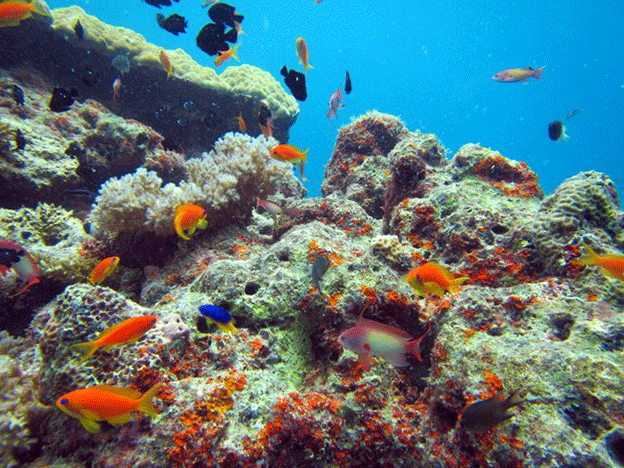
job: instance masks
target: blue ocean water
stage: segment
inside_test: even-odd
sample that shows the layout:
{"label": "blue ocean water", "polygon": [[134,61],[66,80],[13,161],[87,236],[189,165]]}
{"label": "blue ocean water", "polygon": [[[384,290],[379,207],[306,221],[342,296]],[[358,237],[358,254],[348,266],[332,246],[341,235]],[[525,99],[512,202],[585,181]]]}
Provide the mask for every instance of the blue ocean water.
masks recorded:
{"label": "blue ocean water", "polygon": [[[324,0],[319,5],[312,0],[230,1],[245,18],[242,24],[245,34],[239,38],[240,61],[263,68],[282,81],[279,71],[283,65],[302,71],[295,53],[295,40],[300,35],[306,40],[314,69],[307,73],[308,99],[301,104],[301,112],[290,133],[290,143],[310,152],[306,172],[309,195],[319,196],[325,163],[329,160],[339,127],[371,109],[401,117],[409,129],[435,133],[451,154],[469,141],[494,149],[509,158],[526,162],[538,174],[542,187],[548,194],[566,178],[581,171],[596,170],[608,174],[620,189],[624,187],[624,104],[624,2],[608,0],[585,1],[541,0],[510,1],[402,0]],[[213,66],[213,59],[195,45],[195,35],[209,19],[201,0],[183,0],[160,10],[139,0],[112,2],[105,0],[70,1],[50,0],[51,8],[76,4],[107,23],[130,28],[144,35],[148,41],[168,49],[183,48],[202,65]],[[506,68],[546,66],[540,80],[530,79],[528,83],[495,83],[490,76]],[[329,97],[344,81],[346,69],[351,73],[353,88],[335,122],[326,117]],[[158,27],[155,17],[160,12],[167,16],[175,12],[188,18],[187,33],[177,37]],[[548,137],[548,122],[562,120],[575,107],[583,110],[568,122],[569,141],[553,142]]]}

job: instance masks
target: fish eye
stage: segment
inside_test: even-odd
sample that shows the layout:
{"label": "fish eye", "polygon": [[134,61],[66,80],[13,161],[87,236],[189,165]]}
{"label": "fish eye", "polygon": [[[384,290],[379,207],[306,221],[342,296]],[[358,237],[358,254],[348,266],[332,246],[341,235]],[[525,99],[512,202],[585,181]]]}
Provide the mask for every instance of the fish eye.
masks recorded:
{"label": "fish eye", "polygon": [[68,402],[67,398],[61,398],[63,399],[59,400],[60,404],[62,405],[66,405]]}

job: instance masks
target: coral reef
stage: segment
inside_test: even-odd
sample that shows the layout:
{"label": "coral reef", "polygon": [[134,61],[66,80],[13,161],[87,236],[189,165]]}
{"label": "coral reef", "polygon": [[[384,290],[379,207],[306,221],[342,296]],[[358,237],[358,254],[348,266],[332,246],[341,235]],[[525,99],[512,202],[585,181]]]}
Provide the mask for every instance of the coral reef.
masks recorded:
{"label": "coral reef", "polygon": [[185,163],[189,178],[176,185],[170,183],[162,187],[162,179],[154,172],[142,168],[119,179],[112,178],[103,185],[88,219],[91,223],[96,236],[109,236],[113,238],[125,231],[136,234],[151,231],[159,235],[173,235],[173,220],[176,208],[184,203],[194,203],[207,209],[209,226],[223,225],[238,218],[245,219],[249,216],[256,197],[264,198],[278,191],[280,184],[293,185],[297,183],[292,173],[292,164],[274,161],[269,154],[269,149],[277,144],[275,140],[262,137],[253,138],[247,135],[227,133],[215,145],[215,149]]}
{"label": "coral reef", "polygon": [[[166,137],[173,138],[184,146],[187,151],[203,149],[210,146],[222,134],[237,128],[236,116],[242,111],[252,135],[261,134],[256,118],[262,101],[267,104],[273,114],[277,140],[288,141],[288,130],[299,111],[298,104],[269,73],[249,65],[230,67],[219,76],[212,68],[199,66],[187,53],[180,49],[167,52],[173,67],[174,76],[169,80],[159,58],[161,48],[149,43],[139,34],[125,28],[108,25],[84,12],[79,6],[52,10],[53,22],[51,26],[40,22],[24,22],[17,27],[5,28],[0,36],[0,49],[9,60],[5,66],[9,67],[26,62],[45,73],[50,80],[63,86],[78,89],[78,100],[94,99],[111,108],[120,116],[147,124]],[[110,61],[117,55],[124,55],[130,62],[130,70],[121,77],[122,86],[117,100],[110,87],[119,74]],[[74,32],[75,22],[79,20],[84,30],[84,37],[81,41]],[[19,40],[29,36],[29,41]]]}
{"label": "coral reef", "polygon": [[[397,118],[371,111],[341,130],[326,173],[322,198],[307,198],[290,165],[268,157],[277,140],[225,132],[201,157],[184,158],[148,126],[111,116],[88,100],[75,108],[62,130],[73,135],[68,154],[72,159],[60,188],[81,184],[100,191],[94,206],[88,208],[89,235],[78,217],[60,206],[42,203],[33,208],[0,209],[0,236],[24,244],[41,265],[42,283],[18,298],[9,299],[0,281],[0,304],[11,314],[25,310],[39,289],[51,295],[31,307],[16,339],[0,333],[0,372],[4,394],[0,463],[7,466],[36,466],[309,467],[502,467],[617,466],[622,460],[624,333],[623,282],[570,261],[581,255],[580,240],[610,254],[624,249],[622,216],[613,183],[601,173],[582,173],[566,181],[546,199],[529,167],[476,144],[465,145],[449,161],[436,136],[409,131]],[[128,387],[143,392],[158,382],[163,384],[156,397],[157,418],[138,417],[121,426],[104,425],[97,437],[86,432],[80,423],[51,406],[60,395],[77,388],[100,384]],[[408,367],[395,367],[379,356],[368,371],[336,339],[362,316],[423,338],[419,360],[408,355]],[[157,315],[157,325],[137,342],[100,350],[83,364],[70,345],[96,338],[105,329],[129,317]],[[512,409],[514,417],[482,433],[468,433],[461,424],[462,412],[471,403],[517,390],[526,401]],[[128,45],[103,40],[111,31],[85,17],[88,44],[104,57],[124,50],[138,74],[162,73],[153,59],[156,50],[131,34]],[[458,292],[420,297],[400,277],[428,260],[469,279]],[[210,229],[189,241],[172,242],[174,210],[182,203],[196,203],[207,210]],[[121,291],[79,283],[96,260],[114,252],[122,257],[121,271],[107,282]],[[8,88],[17,75],[3,75],[0,109],[11,117],[6,128],[15,128],[18,114],[34,120],[34,103],[13,105]],[[239,331],[231,336],[206,323],[197,310],[203,304],[219,305],[233,316]],[[70,31],[76,8],[55,13],[54,34],[65,34],[72,48],[83,48]],[[232,66],[220,76],[207,74],[201,86],[219,88],[226,79],[241,94],[246,85]],[[312,282],[311,266],[322,256],[330,263],[318,287]],[[281,215],[253,209],[257,198],[269,198],[283,207]],[[91,131],[71,129],[78,119],[91,124]],[[28,133],[34,152],[45,144]],[[174,69],[184,62],[184,54],[173,54]]]}

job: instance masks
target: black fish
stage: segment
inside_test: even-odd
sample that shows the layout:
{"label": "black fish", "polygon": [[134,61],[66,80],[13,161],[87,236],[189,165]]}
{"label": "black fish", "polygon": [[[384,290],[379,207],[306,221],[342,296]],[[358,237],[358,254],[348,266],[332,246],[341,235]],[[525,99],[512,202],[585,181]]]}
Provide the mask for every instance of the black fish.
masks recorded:
{"label": "black fish", "polygon": [[227,42],[233,43],[236,42],[238,35],[236,29],[232,29],[225,34],[225,26],[221,24],[209,23],[201,29],[196,38],[197,45],[201,50],[210,55],[216,55],[221,51],[225,51],[229,50],[229,46]]}
{"label": "black fish", "polygon": [[235,7],[229,5],[224,3],[215,3],[208,11],[209,18],[216,23],[226,25],[231,27],[235,27],[234,21],[240,23],[244,20],[244,16],[235,13]]}
{"label": "black fish", "polygon": [[63,193],[71,197],[80,198],[84,198],[93,200],[97,197],[97,193],[94,192],[87,189],[82,189],[78,188],[80,189],[67,189],[63,190]]}
{"label": "black fish", "polygon": [[514,414],[507,413],[508,409],[526,401],[524,400],[513,400],[518,390],[516,390],[506,399],[502,401],[498,395],[496,395],[486,400],[479,401],[468,406],[462,413],[461,425],[466,431],[475,433],[487,431],[498,424],[514,416]]}
{"label": "black fish", "polygon": [[26,140],[21,130],[20,129],[16,129],[15,134],[15,140],[16,146],[15,150],[22,150],[24,149],[26,144]]}
{"label": "black fish", "polygon": [[323,294],[320,286],[320,281],[327,270],[332,263],[324,256],[319,256],[314,263],[312,267],[312,273],[311,271],[312,281],[313,285],[315,286],[321,295]]}
{"label": "black fish", "polygon": [[[161,8],[161,6],[170,6],[172,5],[171,0],[143,0],[148,4],[154,6],[158,8]],[[173,1],[179,2],[179,0],[175,0]]]}
{"label": "black fish", "polygon": [[66,88],[54,88],[51,98],[49,102],[49,107],[52,111],[57,112],[63,112],[68,111],[78,95],[78,91],[74,88],[70,90]]}
{"label": "black fish", "polygon": [[345,88],[345,93],[349,95],[352,89],[352,85],[349,73],[350,72],[346,71]]}
{"label": "black fish", "polygon": [[24,98],[24,94],[23,90],[17,85],[15,83],[12,87],[12,95],[16,105],[23,105],[25,101]]}
{"label": "black fish", "polygon": [[96,70],[92,70],[92,69],[88,67],[84,67],[81,76],[81,82],[87,86],[92,87],[96,85],[99,80],[99,74]]}
{"label": "black fish", "polygon": [[159,13],[155,16],[160,27],[169,32],[177,36],[180,33],[185,33],[188,25],[187,20],[182,16],[177,14],[173,14],[166,18],[163,14]]}
{"label": "black fish", "polygon": [[74,26],[74,31],[79,40],[83,40],[84,38],[84,29],[79,20],[77,20]]}
{"label": "black fish", "polygon": [[566,119],[565,117],[566,122],[579,113],[582,110],[579,108],[574,108],[567,114]]}
{"label": "black fish", "polygon": [[552,141],[556,141],[560,139],[560,138],[564,139],[568,138],[565,132],[565,127],[562,122],[557,120],[552,122],[548,126],[548,131],[549,137]]}
{"label": "black fish", "polygon": [[271,119],[272,115],[270,110],[267,105],[263,102],[261,102],[260,105],[260,109],[258,113],[258,122],[261,126],[266,127],[268,126],[269,119]]}
{"label": "black fish", "polygon": [[284,76],[284,80],[287,87],[288,87],[295,98],[300,101],[305,101],[307,97],[306,84],[305,79],[305,75],[296,71],[292,68],[289,72],[286,66],[283,66],[280,73]]}

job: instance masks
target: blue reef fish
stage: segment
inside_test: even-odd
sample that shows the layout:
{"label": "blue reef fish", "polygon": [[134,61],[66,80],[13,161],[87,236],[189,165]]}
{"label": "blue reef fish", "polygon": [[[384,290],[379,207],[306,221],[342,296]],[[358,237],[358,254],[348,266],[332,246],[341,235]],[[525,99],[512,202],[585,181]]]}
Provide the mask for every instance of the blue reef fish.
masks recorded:
{"label": "blue reef fish", "polygon": [[202,305],[198,307],[200,312],[206,319],[206,321],[214,323],[221,329],[221,331],[234,334],[237,330],[233,323],[233,319],[229,312],[218,306],[214,305]]}

